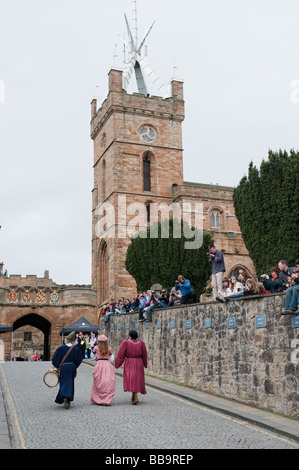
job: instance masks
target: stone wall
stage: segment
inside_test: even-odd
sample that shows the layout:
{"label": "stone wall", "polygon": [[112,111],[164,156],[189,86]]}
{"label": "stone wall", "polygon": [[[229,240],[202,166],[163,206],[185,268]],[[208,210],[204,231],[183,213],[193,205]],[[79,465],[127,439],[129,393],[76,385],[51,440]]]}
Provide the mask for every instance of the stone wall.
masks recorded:
{"label": "stone wall", "polygon": [[147,373],[163,379],[179,382],[206,392],[238,401],[264,409],[290,416],[299,417],[299,316],[282,316],[280,313],[284,303],[284,294],[279,294],[233,300],[224,305],[214,302],[154,310],[152,323],[139,323],[137,314],[111,316],[111,324],[104,329],[109,339],[115,355],[122,340],[127,338],[129,330],[138,328],[139,338],[145,341],[149,356]]}

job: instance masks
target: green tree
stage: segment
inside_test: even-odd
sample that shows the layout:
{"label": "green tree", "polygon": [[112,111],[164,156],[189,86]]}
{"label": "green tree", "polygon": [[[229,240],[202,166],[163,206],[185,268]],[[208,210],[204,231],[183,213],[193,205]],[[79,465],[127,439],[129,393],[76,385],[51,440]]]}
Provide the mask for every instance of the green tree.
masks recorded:
{"label": "green tree", "polygon": [[244,241],[255,266],[258,276],[264,272],[269,272],[270,266],[277,266],[279,259],[285,259],[290,265],[294,265],[294,261],[299,258],[299,241],[298,237],[299,225],[299,153],[291,150],[289,155],[286,151],[273,152],[270,149],[267,160],[263,160],[259,170],[251,162],[249,166],[248,175],[243,177],[234,191],[234,202],[235,212],[238,219]]}
{"label": "green tree", "polygon": [[[213,242],[211,235],[207,233],[203,233],[203,239],[201,247],[196,249],[186,249],[185,242],[189,242],[195,239],[188,238],[184,235],[191,228],[184,222],[169,220],[169,238],[162,237],[163,230],[168,222],[164,221],[154,226],[148,227],[147,231],[143,232],[132,238],[131,243],[128,248],[126,256],[126,269],[134,278],[137,284],[138,291],[148,290],[154,284],[160,284],[169,291],[173,287],[178,275],[182,274],[185,278],[189,279],[198,299],[205,289],[208,280],[211,275],[211,267],[206,254],[208,250],[209,244]],[[181,234],[180,238],[174,238],[174,232],[173,228],[174,224],[179,224]],[[157,231],[157,237],[151,237],[154,227]],[[194,233],[194,237],[199,236],[197,229],[192,229]]]}

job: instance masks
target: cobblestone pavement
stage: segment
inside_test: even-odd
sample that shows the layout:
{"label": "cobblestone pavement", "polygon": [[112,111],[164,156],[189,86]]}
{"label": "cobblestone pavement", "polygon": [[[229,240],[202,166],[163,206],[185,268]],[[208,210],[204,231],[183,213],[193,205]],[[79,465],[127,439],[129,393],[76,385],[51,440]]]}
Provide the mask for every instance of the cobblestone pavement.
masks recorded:
{"label": "cobblestone pavement", "polygon": [[41,449],[212,449],[299,449],[299,445],[293,441],[260,428],[241,420],[236,419],[157,390],[147,387],[147,396],[140,395],[138,406],[132,406],[130,402],[131,394],[123,392],[122,379],[116,376],[116,391],[113,403],[110,407],[94,406],[89,401],[92,383],[93,367],[83,364],[79,367],[75,387],[75,399],[68,411],[54,402],[58,389],[46,387],[42,379],[43,375],[52,365],[48,362],[10,362],[1,364],[0,382],[9,408],[9,418],[14,448]]}

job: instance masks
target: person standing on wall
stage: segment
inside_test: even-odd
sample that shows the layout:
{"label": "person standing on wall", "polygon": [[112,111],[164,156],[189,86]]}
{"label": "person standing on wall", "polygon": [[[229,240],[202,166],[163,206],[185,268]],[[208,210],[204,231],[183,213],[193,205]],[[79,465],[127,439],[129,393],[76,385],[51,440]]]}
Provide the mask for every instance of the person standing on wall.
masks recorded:
{"label": "person standing on wall", "polygon": [[138,393],[146,394],[144,368],[147,368],[147,350],[145,344],[142,340],[138,340],[138,334],[135,330],[131,330],[129,334],[129,340],[123,340],[119,349],[115,362],[115,368],[118,369],[124,362],[123,383],[124,391],[128,391],[132,393],[132,397],[131,399],[132,405],[136,405],[138,402]]}
{"label": "person standing on wall", "polygon": [[215,301],[218,293],[218,292],[222,290],[222,282],[223,274],[225,271],[224,257],[222,251],[216,248],[214,244],[209,246],[209,254],[208,252],[209,260],[208,260],[212,265],[212,279],[213,297]]}

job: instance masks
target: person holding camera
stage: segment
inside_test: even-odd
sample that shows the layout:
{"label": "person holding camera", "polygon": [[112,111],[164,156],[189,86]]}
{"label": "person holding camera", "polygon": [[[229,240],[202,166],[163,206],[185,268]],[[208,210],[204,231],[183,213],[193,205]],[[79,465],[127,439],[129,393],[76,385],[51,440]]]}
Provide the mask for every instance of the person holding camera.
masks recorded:
{"label": "person holding camera", "polygon": [[168,306],[172,306],[181,305],[182,301],[182,296],[180,290],[176,291],[174,286],[171,290],[169,298],[169,302]]}
{"label": "person holding camera", "polygon": [[285,310],[280,313],[283,315],[292,314],[299,314],[298,310],[298,306],[299,284],[299,269],[294,269],[292,273],[291,274],[291,279],[292,285],[288,285],[290,286],[286,289],[285,304]]}
{"label": "person holding camera", "polygon": [[212,277],[213,299],[217,301],[218,292],[222,290],[222,284],[223,274],[225,271],[224,257],[222,251],[216,248],[214,244],[209,246],[209,251],[207,254],[209,258],[208,260],[212,265]]}
{"label": "person holding camera", "polygon": [[279,277],[281,281],[282,289],[284,291],[289,287],[288,280],[289,276],[291,276],[292,271],[288,266],[287,261],[284,260],[280,260],[278,263],[278,267],[280,271],[279,273]]}
{"label": "person holding camera", "polygon": [[196,295],[191,286],[191,284],[189,280],[184,278],[182,275],[179,275],[177,281],[175,281],[175,291],[181,290],[180,291],[182,295],[182,304],[186,304],[191,300],[192,302],[196,302]]}
{"label": "person holding camera", "polygon": [[140,322],[144,321],[143,312],[145,308],[147,305],[147,300],[145,295],[143,294],[145,293],[140,293],[139,298],[139,322]]}
{"label": "person holding camera", "polygon": [[162,289],[159,300],[158,304],[163,308],[166,308],[169,304],[169,295],[167,289]]}
{"label": "person holding camera", "polygon": [[271,279],[268,274],[263,274],[261,277],[264,287],[267,291],[271,291],[271,293],[280,292],[283,290],[281,280],[279,276],[280,271],[277,267],[273,267],[270,269]]}

